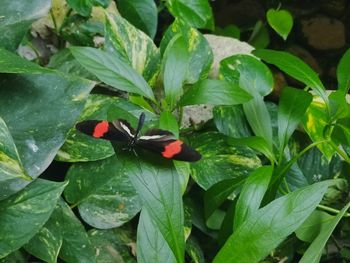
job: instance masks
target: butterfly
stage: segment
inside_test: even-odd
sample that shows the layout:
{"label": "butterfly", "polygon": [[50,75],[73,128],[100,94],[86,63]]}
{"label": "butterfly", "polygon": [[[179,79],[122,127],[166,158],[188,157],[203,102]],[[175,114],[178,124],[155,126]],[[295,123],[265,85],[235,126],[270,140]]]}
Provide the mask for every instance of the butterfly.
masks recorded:
{"label": "butterfly", "polygon": [[145,114],[141,112],[136,130],[124,119],[118,119],[112,122],[104,120],[86,120],[76,124],[76,129],[83,133],[99,139],[105,139],[105,140],[122,142],[126,143],[128,149],[133,149],[137,146],[160,155],[165,158],[170,159],[190,162],[194,162],[201,159],[200,153],[186,144],[182,141],[177,139],[174,134],[168,131],[159,129],[153,129],[149,130],[143,135],[140,134],[142,128],[145,120]]}

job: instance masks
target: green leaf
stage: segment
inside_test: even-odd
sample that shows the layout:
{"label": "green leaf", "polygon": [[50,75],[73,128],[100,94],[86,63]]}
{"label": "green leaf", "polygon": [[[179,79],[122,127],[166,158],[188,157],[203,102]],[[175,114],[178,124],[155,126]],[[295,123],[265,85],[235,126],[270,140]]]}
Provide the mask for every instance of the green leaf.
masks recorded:
{"label": "green leaf", "polygon": [[213,62],[213,55],[212,50],[208,42],[205,38],[200,32],[177,19],[176,19],[172,25],[168,29],[164,35],[160,45],[160,50],[163,55],[166,49],[166,48],[171,40],[175,35],[180,34],[184,38],[186,43],[189,43],[188,49],[189,55],[190,53],[189,65],[187,69],[186,83],[190,84],[194,84],[199,80],[206,79],[210,70],[211,66]]}
{"label": "green leaf", "polygon": [[321,200],[331,182],[323,181],[297,190],[275,200],[251,215],[229,238],[225,244],[216,256],[213,263],[230,262],[257,262],[263,259],[269,252],[275,248],[289,235],[299,227],[302,223],[311,213],[316,207]]}
{"label": "green leaf", "polygon": [[178,100],[183,94],[183,89],[182,87],[186,77],[189,61],[189,57],[188,46],[184,38],[180,35],[175,35],[168,45],[165,51],[163,58],[162,73],[164,89],[165,97],[167,102],[170,106],[170,110],[175,107]]}
{"label": "green leaf", "polygon": [[10,254],[4,258],[0,259],[0,262],[3,263],[28,263],[30,255],[23,253],[23,251],[19,250],[16,251]]}
{"label": "green leaf", "polygon": [[348,49],[342,57],[337,67],[337,70],[338,90],[344,91],[342,92],[347,93],[350,88],[350,69],[349,71],[350,65],[350,49]]}
{"label": "green leaf", "polygon": [[234,105],[241,104],[248,101],[252,99],[251,95],[236,85],[227,82],[222,80],[207,79],[197,83],[186,92],[180,101],[181,106],[188,105],[201,104],[224,105]]}
{"label": "green leaf", "polygon": [[347,102],[346,97],[347,96],[344,92],[340,90],[336,90],[336,91],[330,93],[328,97],[329,99],[329,104],[331,119],[334,120],[350,117],[350,104]]}
{"label": "green leaf", "polygon": [[214,30],[214,23],[212,11],[210,6],[207,0],[192,0],[188,1],[182,0],[168,0],[167,5],[169,10],[175,18],[181,19],[191,26],[197,28],[204,28]]}
{"label": "green leaf", "polygon": [[286,87],[283,88],[279,104],[278,113],[278,134],[280,146],[280,152],[282,153],[284,149],[287,144],[289,139],[298,125],[301,121],[307,109],[312,101],[312,95],[309,93],[302,90]]}
{"label": "green leaf", "polygon": [[97,262],[103,262],[107,263],[109,262],[132,263],[136,263],[136,259],[133,254],[135,246],[134,233],[128,229],[122,227],[118,228],[104,230],[100,230],[94,229],[90,230],[88,234],[91,243],[95,251]]}
{"label": "green leaf", "polygon": [[118,10],[124,18],[130,22],[136,27],[144,32],[152,38],[156,35],[158,19],[158,14],[157,7],[154,0],[118,0],[117,3]]}
{"label": "green leaf", "polygon": [[115,54],[107,52],[93,48],[87,47],[71,47],[70,49],[73,55],[78,61],[84,67],[89,71],[97,76],[100,80],[113,87],[117,89],[129,92],[138,94],[146,97],[152,100],[155,100],[152,90],[147,83],[138,73]]}
{"label": "green leaf", "polygon": [[301,260],[299,261],[302,263],[317,263],[322,254],[322,252],[326,244],[332,233],[341,219],[350,207],[350,201],[334,218],[326,223],[326,225],[323,230],[312,243],[309,247],[305,252]]}
{"label": "green leaf", "polygon": [[114,156],[100,161],[84,163],[78,163],[72,166],[69,170],[66,177],[70,182],[64,193],[66,200],[75,206],[78,205],[80,215],[85,222],[97,228],[103,229],[108,228],[118,227],[132,219],[141,209],[140,200],[127,175],[122,174],[123,167],[121,162]]}
{"label": "green leaf", "polygon": [[269,45],[270,41],[269,31],[268,30],[266,25],[265,27],[265,23],[260,20],[255,23],[253,30],[250,37],[248,41],[248,43],[257,49],[264,48],[265,48]]}
{"label": "green leaf", "polygon": [[15,51],[33,22],[38,19],[47,15],[51,7],[51,0],[38,0],[26,1],[24,2],[20,0],[1,0],[0,19],[0,46],[11,51]]}
{"label": "green leaf", "polygon": [[[76,162],[93,161],[107,158],[114,155],[114,151],[109,141],[96,139],[90,136],[88,136],[80,132],[74,128],[69,131],[64,144],[57,153],[56,160],[67,162]],[[107,120],[107,114],[111,105],[116,105],[120,101],[118,98],[114,97],[96,94],[91,94],[88,98],[83,111],[80,116],[78,121],[81,121],[89,119],[103,120]]]}
{"label": "green leaf", "polygon": [[106,13],[105,32],[106,30],[106,49],[116,54],[127,62],[137,72],[144,77],[144,78],[152,87],[156,83],[160,67],[160,52],[150,37],[149,37],[143,32],[137,29],[120,16],[113,15]]}
{"label": "green leaf", "polygon": [[311,69],[308,65],[299,58],[293,55],[286,52],[264,49],[253,51],[253,54],[262,59],[268,63],[274,65],[290,76],[302,82],[307,86],[312,88],[318,96],[319,95],[326,103],[328,100],[326,94],[325,89],[321,81],[315,71]]}
{"label": "green leaf", "polygon": [[181,192],[181,188],[176,170],[169,161],[166,160],[162,163],[156,159],[159,163],[155,163],[155,159],[152,154],[142,155],[139,154],[139,158],[132,155],[125,154],[118,154],[119,150],[115,148],[117,156],[123,164],[125,170],[143,202],[143,206],[147,209],[148,213],[159,230],[174,254],[177,262],[184,263],[184,247],[185,243],[184,232],[184,215]]}
{"label": "green leaf", "polygon": [[244,115],[242,106],[216,106],[213,111],[214,119],[215,124],[217,129],[222,133],[230,137],[236,138],[247,137],[251,136],[252,134],[251,130],[247,121]]}
{"label": "green leaf", "polygon": [[68,5],[75,11],[79,14],[86,17],[90,15],[92,9],[93,3],[92,5],[92,0],[67,0]]}
{"label": "green leaf", "polygon": [[59,183],[38,179],[27,187],[13,196],[0,202],[0,258],[4,257],[10,253],[18,249],[30,240],[42,227],[49,218],[55,206],[58,199],[67,183],[65,182]]}
{"label": "green leaf", "polygon": [[204,254],[202,248],[201,248],[199,243],[194,237],[190,236],[187,241],[186,244],[186,252],[191,259],[191,262],[196,263],[204,263],[206,262]]}
{"label": "green leaf", "polygon": [[175,135],[176,138],[179,138],[179,126],[177,120],[173,114],[170,112],[166,111],[161,113],[159,121],[159,128],[162,129],[167,130],[171,132]]}
{"label": "green leaf", "polygon": [[215,29],[215,35],[225,36],[227,37],[231,37],[236,39],[240,39],[240,35],[241,33],[239,27],[235,25],[229,25],[224,28],[221,28],[216,26]]}
{"label": "green leaf", "polygon": [[204,190],[208,189],[215,184],[223,180],[237,178],[241,176],[246,176],[253,170],[254,170],[262,164],[259,159],[252,150],[245,146],[237,147],[228,144],[229,139],[225,136],[216,132],[206,132],[208,133],[203,133],[191,138],[191,145],[202,154],[202,158],[199,162],[191,163],[191,176]]}
{"label": "green leaf", "polygon": [[273,152],[270,148],[270,146],[263,138],[255,136],[250,136],[252,137],[238,138],[231,138],[227,141],[230,141],[228,142],[234,145],[247,146],[263,154],[270,160],[274,161],[276,160],[275,156]]}
{"label": "green leaf", "polygon": [[[9,131],[7,127],[5,122],[0,118],[0,200],[6,199],[7,197],[21,189],[16,187],[16,181],[22,180],[26,181],[30,181],[33,179],[28,175],[27,175],[21,163],[16,147]],[[13,183],[14,187],[10,187]]]}
{"label": "green leaf", "polygon": [[267,17],[267,21],[272,28],[285,40],[286,40],[293,26],[293,18],[289,11],[285,10],[281,10],[269,9],[266,15]]}
{"label": "green leaf", "polygon": [[273,166],[263,166],[258,168],[249,175],[245,182],[241,191],[236,205],[234,221],[234,228],[235,230],[240,226],[247,220],[260,208],[261,202],[268,187],[273,171]]}
{"label": "green leaf", "polygon": [[243,175],[245,176],[240,176],[236,178],[230,179],[226,179],[219,182],[214,185],[207,190],[204,195],[205,213],[205,217],[207,218],[226,200],[234,191],[236,189],[242,185],[247,177],[247,176]]}
{"label": "green leaf", "polygon": [[137,262],[142,263],[175,263],[175,258],[171,250],[157,227],[153,221],[151,217],[147,211],[147,209],[143,208],[140,215],[137,232]]}
{"label": "green leaf", "polygon": [[[7,74],[2,75],[2,88],[0,88],[0,115],[6,123],[16,145],[20,159],[26,172],[33,178],[37,177],[40,174],[48,167],[59,149],[64,142],[65,136],[76,120],[83,108],[87,96],[92,88],[93,83],[85,80],[60,74],[51,70],[45,70],[38,74],[38,66],[32,68],[25,60],[13,55],[12,57],[7,56],[6,52],[0,51],[0,69],[7,65],[9,69],[8,73],[12,72],[22,74]],[[22,180],[11,185],[12,190],[8,190],[15,192],[29,183]],[[23,61],[23,67],[19,66],[21,61]],[[10,66],[13,61],[14,67]]]}
{"label": "green leaf", "polygon": [[265,96],[272,92],[273,86],[273,77],[268,67],[263,63],[257,59],[252,56],[248,55],[235,55],[230,57],[226,58],[220,62],[220,74],[222,74],[227,81],[232,82],[229,78],[233,75],[237,75],[239,78],[239,86],[243,89],[248,92],[255,97],[259,94],[261,96]]}

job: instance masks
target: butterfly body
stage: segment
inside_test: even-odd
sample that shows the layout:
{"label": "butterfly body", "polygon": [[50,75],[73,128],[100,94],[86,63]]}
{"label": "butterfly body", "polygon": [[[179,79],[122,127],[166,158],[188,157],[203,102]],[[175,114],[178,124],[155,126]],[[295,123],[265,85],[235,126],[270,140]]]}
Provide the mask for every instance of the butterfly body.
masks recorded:
{"label": "butterfly body", "polygon": [[127,148],[132,150],[135,145],[155,153],[160,154],[163,158],[192,162],[197,161],[201,158],[200,154],[182,141],[177,139],[171,132],[165,130],[155,129],[149,130],[143,135],[139,134],[145,121],[145,116],[143,112],[140,116],[136,130],[132,128],[130,124],[126,120],[120,119],[110,122],[103,120],[87,120],[79,123],[75,126],[79,131],[95,138],[127,143]]}

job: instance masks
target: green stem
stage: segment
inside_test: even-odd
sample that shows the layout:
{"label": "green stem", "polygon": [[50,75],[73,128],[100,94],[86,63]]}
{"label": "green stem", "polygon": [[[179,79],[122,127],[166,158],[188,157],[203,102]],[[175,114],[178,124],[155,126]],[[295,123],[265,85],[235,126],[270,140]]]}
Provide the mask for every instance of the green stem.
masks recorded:
{"label": "green stem", "polygon": [[50,15],[52,19],[54,26],[55,31],[58,36],[59,31],[58,33],[58,31],[57,22],[53,12],[51,8],[50,10]]}
{"label": "green stem", "polygon": [[329,143],[329,144],[343,159],[349,164],[350,164],[350,160],[349,156],[338,147],[334,142],[330,140]]}
{"label": "green stem", "polygon": [[[335,214],[337,214],[341,211],[337,209],[336,209],[323,205],[318,205],[317,208],[319,208],[321,210],[329,212]],[[350,213],[346,213],[345,212],[344,217],[350,217]]]}

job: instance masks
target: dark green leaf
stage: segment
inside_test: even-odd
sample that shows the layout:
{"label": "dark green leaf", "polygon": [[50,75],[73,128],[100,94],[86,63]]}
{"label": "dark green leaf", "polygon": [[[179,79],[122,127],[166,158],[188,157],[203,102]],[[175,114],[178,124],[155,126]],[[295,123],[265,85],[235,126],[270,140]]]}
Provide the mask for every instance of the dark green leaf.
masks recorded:
{"label": "dark green leaf", "polygon": [[253,31],[248,42],[249,44],[258,49],[262,48],[266,48],[269,45],[270,41],[269,32],[266,26],[265,27],[265,23],[260,20],[258,21],[257,21],[253,29]]}
{"label": "dark green leaf", "polygon": [[239,261],[243,263],[248,262],[257,262],[267,256],[269,252],[275,248],[289,235],[299,227],[302,223],[311,213],[316,207],[321,200],[331,182],[323,181],[297,190],[275,200],[251,215],[230,237],[216,256],[213,262],[218,263],[224,262],[226,263]]}
{"label": "dark green leaf", "polygon": [[105,27],[106,35],[106,49],[116,54],[123,59],[137,72],[144,77],[144,78],[152,87],[156,83],[160,67],[160,52],[150,37],[149,37],[143,32],[137,29],[120,16],[111,15],[107,14],[106,17]]}
{"label": "dark green leaf", "polygon": [[236,138],[247,137],[252,136],[252,133],[243,111],[242,106],[218,106],[214,108],[213,113],[214,117],[214,121],[217,129],[222,133],[230,137]]}
{"label": "dark green leaf", "polygon": [[89,71],[97,76],[100,80],[113,87],[117,89],[138,94],[146,97],[150,99],[154,100],[154,96],[152,90],[147,83],[138,73],[115,54],[107,52],[93,48],[85,47],[71,47],[70,49],[75,58]]}
{"label": "dark green leaf", "polygon": [[231,179],[226,179],[221,181],[217,183],[211,187],[206,191],[204,196],[205,210],[205,217],[207,218],[226,200],[233,192],[236,189],[242,185],[247,177],[248,176],[239,176],[239,177]]}
{"label": "dark green leaf", "polygon": [[236,178],[248,175],[253,170],[261,165],[259,158],[254,153],[254,152],[247,147],[236,147],[229,145],[227,137],[217,132],[206,132],[208,133],[203,133],[191,139],[191,145],[202,154],[202,158],[199,162],[191,163],[191,176],[203,189],[208,189],[215,184],[223,180]]}
{"label": "dark green leaf", "polygon": [[0,202],[0,258],[4,257],[10,253],[18,249],[30,240],[41,228],[49,218],[55,206],[58,199],[67,183],[65,182],[59,183],[38,179],[27,187],[13,196]]}
{"label": "dark green leaf", "polygon": [[262,59],[268,63],[274,65],[289,75],[298,80],[302,82],[309,87],[311,87],[315,92],[318,95],[324,99],[324,101],[327,101],[327,97],[325,91],[325,89],[321,81],[315,71],[311,69],[308,65],[299,58],[293,55],[286,52],[264,49],[260,49],[262,50],[257,50],[253,51],[253,54]]}
{"label": "dark green leaf", "polygon": [[332,120],[335,120],[350,117],[350,105],[347,101],[346,99],[346,95],[344,91],[338,90],[329,94],[329,101],[330,113]]}
{"label": "dark green leaf", "polygon": [[158,16],[157,7],[154,0],[118,0],[117,2],[118,10],[124,18],[130,22],[136,27],[143,31],[153,39],[157,30]]}
{"label": "dark green leaf", "polygon": [[213,54],[211,48],[209,44],[205,38],[200,32],[177,19],[176,19],[174,23],[170,26],[164,35],[160,45],[161,52],[163,55],[167,46],[171,40],[175,35],[180,34],[184,38],[186,43],[189,43],[188,51],[190,55],[190,59],[187,73],[186,78],[186,83],[190,84],[194,84],[199,80],[205,79],[208,75],[210,69],[213,62]]}
{"label": "dark green leaf", "polygon": [[0,259],[0,263],[28,263],[30,254],[29,256],[29,254],[22,253],[24,252],[20,250],[18,250],[10,254],[4,258]]}
{"label": "dark green leaf", "polygon": [[73,165],[68,172],[67,178],[70,182],[64,193],[67,201],[74,205],[78,205],[80,215],[87,223],[97,228],[107,228],[118,227],[127,222],[132,218],[140,211],[141,207],[140,201],[138,196],[127,175],[122,173],[123,167],[121,162],[114,156],[100,161],[77,164]]}
{"label": "dark green leaf", "polygon": [[92,0],[67,0],[67,2],[71,8],[79,14],[86,17],[90,15],[92,8]]}
{"label": "dark green leaf", "polygon": [[95,251],[97,262],[106,263],[112,262],[125,263],[136,263],[136,259],[133,254],[135,247],[135,241],[132,236],[135,233],[121,227],[107,230],[98,230],[94,229],[90,230],[88,234],[91,243]]}
{"label": "dark green leaf", "polygon": [[207,0],[192,0],[188,1],[182,0],[171,0],[167,2],[169,11],[173,14],[173,16],[184,21],[191,26],[197,28],[204,28],[213,30],[214,24],[212,11],[210,6]]}
{"label": "dark green leaf", "polygon": [[272,92],[273,86],[273,77],[268,67],[263,63],[257,59],[252,56],[248,55],[235,55],[230,57],[226,58],[220,62],[220,73],[223,74],[226,80],[232,82],[229,77],[235,74],[239,77],[239,86],[243,89],[248,92],[255,97],[259,94],[261,96],[265,96]]}
{"label": "dark green leaf", "polygon": [[180,101],[181,106],[182,105],[207,104],[218,105],[234,105],[241,104],[248,101],[252,99],[251,95],[236,85],[228,83],[228,82],[221,80],[208,79],[199,82],[189,89],[184,95]]}
{"label": "dark green leaf", "polygon": [[279,105],[278,112],[278,134],[280,146],[280,152],[282,153],[284,149],[287,144],[290,137],[301,121],[307,109],[312,101],[312,95],[309,93],[302,90],[295,89],[293,88],[285,87],[282,92]]}
{"label": "dark green leaf", "polygon": [[347,93],[350,87],[350,49],[348,49],[342,57],[338,65],[337,70],[338,90],[340,90],[344,92],[345,93]]}
{"label": "dark green leaf", "polygon": [[129,176],[151,218],[163,236],[169,246],[173,252],[178,263],[184,263],[184,246],[185,242],[184,233],[184,216],[181,192],[181,188],[176,170],[171,163],[166,160],[162,163],[155,163],[153,154],[147,153],[147,156],[139,154],[139,158],[132,155],[122,154],[117,154],[123,164],[125,171]]}
{"label": "dark green leaf", "polygon": [[190,262],[197,263],[204,263],[206,262],[205,257],[203,251],[200,246],[199,243],[194,237],[190,236],[187,240],[186,245],[186,253],[188,254],[192,261]]}
{"label": "dark green leaf", "polygon": [[281,10],[269,9],[266,15],[267,16],[267,20],[270,26],[285,40],[286,40],[293,26],[293,18],[289,11],[285,10]]}
{"label": "dark green leaf", "polygon": [[236,39],[240,39],[240,30],[238,26],[233,25],[229,25],[224,28],[216,27],[215,30],[215,35],[217,35],[229,37],[236,38]]}
{"label": "dark green leaf", "polygon": [[166,111],[161,113],[159,121],[159,128],[162,129],[167,130],[173,133],[176,137],[177,139],[179,136],[179,126],[175,117],[171,112]]}
{"label": "dark green leaf", "polygon": [[0,46],[12,51],[15,51],[32,23],[36,20],[47,15],[50,9],[51,5],[51,0],[33,0],[24,2],[20,0],[1,0],[0,19]]}
{"label": "dark green leaf", "polygon": [[175,258],[171,250],[162,235],[158,228],[153,221],[151,217],[147,211],[144,207],[141,212],[138,226],[137,241],[137,258],[139,263],[175,263]]}
{"label": "dark green leaf", "polygon": [[190,59],[188,50],[188,46],[184,38],[180,35],[175,35],[168,45],[165,51],[163,58],[162,75],[163,79],[164,91],[166,100],[172,110],[175,107],[178,100],[183,94],[183,89],[182,87],[185,80],[188,69],[189,59]]}
{"label": "dark green leaf", "polygon": [[350,201],[334,218],[326,223],[326,225],[323,230],[312,243],[309,247],[305,252],[301,260],[299,261],[302,263],[317,263],[322,254],[322,252],[327,242],[335,228],[341,219],[350,207]]}
{"label": "dark green leaf", "polygon": [[247,220],[260,208],[261,202],[268,187],[273,171],[273,166],[263,166],[258,168],[249,175],[245,182],[241,191],[236,205],[234,221],[234,228],[235,230],[240,226]]}

